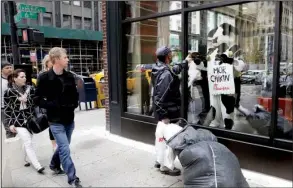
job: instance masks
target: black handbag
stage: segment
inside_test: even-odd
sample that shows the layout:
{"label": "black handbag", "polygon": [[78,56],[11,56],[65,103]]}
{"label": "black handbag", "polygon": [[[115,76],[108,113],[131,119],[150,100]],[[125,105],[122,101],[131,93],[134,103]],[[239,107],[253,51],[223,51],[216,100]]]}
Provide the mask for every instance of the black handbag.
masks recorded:
{"label": "black handbag", "polygon": [[45,130],[49,127],[49,123],[47,117],[47,115],[38,107],[36,107],[35,110],[35,116],[31,117],[27,122],[27,129],[34,134],[37,134]]}

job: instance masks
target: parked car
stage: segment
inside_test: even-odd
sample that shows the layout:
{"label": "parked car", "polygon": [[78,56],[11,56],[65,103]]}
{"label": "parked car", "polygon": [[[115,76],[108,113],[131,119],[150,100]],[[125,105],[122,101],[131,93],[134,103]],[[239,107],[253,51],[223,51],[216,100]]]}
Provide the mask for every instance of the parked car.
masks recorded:
{"label": "parked car", "polygon": [[254,84],[257,76],[261,73],[265,71],[263,70],[248,70],[248,71],[243,73],[241,77],[241,83],[244,84]]}

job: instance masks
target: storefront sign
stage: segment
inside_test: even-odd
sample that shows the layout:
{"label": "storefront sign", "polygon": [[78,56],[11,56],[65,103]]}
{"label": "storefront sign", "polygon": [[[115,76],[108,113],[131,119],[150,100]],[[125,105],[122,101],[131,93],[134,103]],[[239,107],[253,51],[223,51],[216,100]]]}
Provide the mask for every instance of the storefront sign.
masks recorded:
{"label": "storefront sign", "polygon": [[221,65],[217,65],[209,66],[208,70],[209,88],[212,95],[229,94],[234,94],[235,92],[234,78],[233,71],[233,66],[228,64],[223,64]]}

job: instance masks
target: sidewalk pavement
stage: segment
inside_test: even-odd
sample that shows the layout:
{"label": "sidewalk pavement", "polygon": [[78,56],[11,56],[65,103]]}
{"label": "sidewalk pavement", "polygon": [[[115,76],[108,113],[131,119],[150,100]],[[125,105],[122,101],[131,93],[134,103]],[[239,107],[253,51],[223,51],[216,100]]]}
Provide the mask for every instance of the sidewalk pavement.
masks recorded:
{"label": "sidewalk pavement", "polygon": [[[158,170],[153,167],[155,159],[154,156],[154,146],[138,142],[110,134],[105,131],[105,110],[97,109],[99,110],[81,111],[76,111],[76,127],[72,138],[71,149],[72,157],[76,167],[78,175],[84,187],[176,187],[183,187],[182,176],[176,177],[171,177],[166,175],[162,175]],[[15,187],[68,187],[66,176],[57,176],[52,174],[48,167],[51,156],[53,152],[50,144],[48,132],[46,131],[35,136],[34,141],[37,145],[37,154],[42,164],[46,166],[45,175],[40,175],[31,167],[25,167],[18,162],[12,168],[12,177]],[[292,187],[292,182],[245,170],[243,170],[245,176],[252,187],[265,187],[269,186],[274,187],[278,186],[285,187]],[[176,166],[180,167],[178,160]]]}

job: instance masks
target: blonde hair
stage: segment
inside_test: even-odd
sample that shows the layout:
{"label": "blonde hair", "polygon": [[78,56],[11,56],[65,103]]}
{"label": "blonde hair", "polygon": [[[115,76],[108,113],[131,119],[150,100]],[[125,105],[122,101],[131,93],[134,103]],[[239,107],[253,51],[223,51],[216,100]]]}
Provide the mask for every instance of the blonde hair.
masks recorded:
{"label": "blonde hair", "polygon": [[52,48],[49,52],[49,57],[52,63],[53,64],[54,64],[56,59],[60,59],[62,54],[67,54],[67,51],[63,48],[59,47],[56,47]]}
{"label": "blonde hair", "polygon": [[52,60],[50,59],[49,55],[47,55],[43,58],[42,62],[43,70],[47,70],[48,68],[48,62]]}

